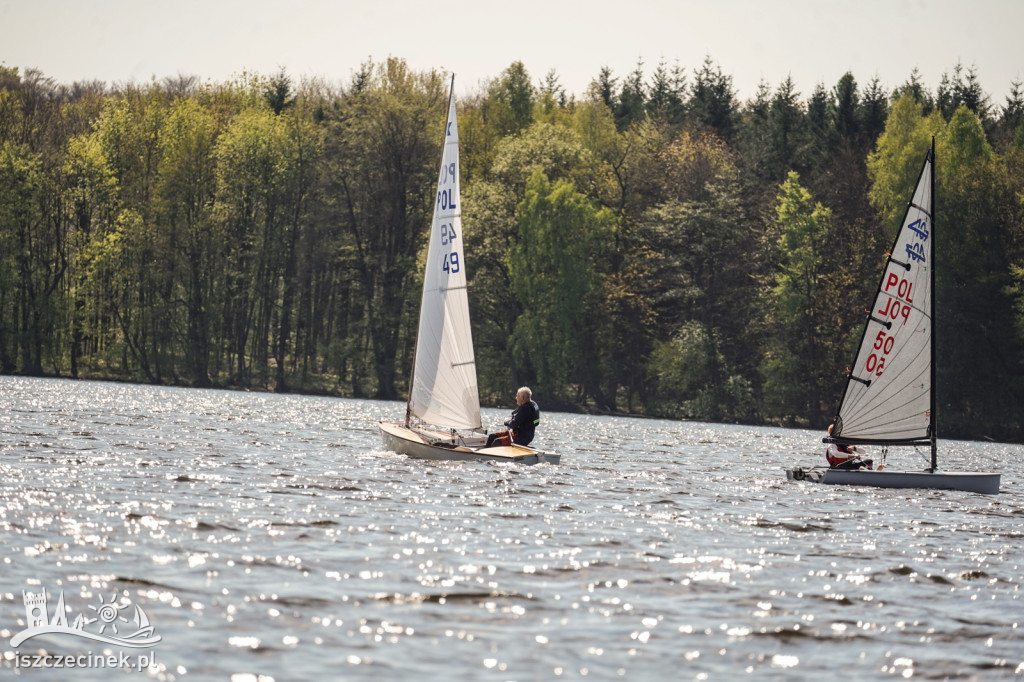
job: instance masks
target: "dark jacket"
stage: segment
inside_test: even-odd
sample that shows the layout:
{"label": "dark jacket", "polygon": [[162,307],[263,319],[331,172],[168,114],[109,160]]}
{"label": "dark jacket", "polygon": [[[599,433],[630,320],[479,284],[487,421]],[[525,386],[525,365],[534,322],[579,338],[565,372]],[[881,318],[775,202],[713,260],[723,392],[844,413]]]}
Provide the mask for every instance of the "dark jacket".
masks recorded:
{"label": "dark jacket", "polygon": [[535,429],[540,420],[540,412],[539,407],[535,401],[531,400],[518,406],[514,411],[510,420],[505,423],[513,433],[513,442],[523,445],[527,445],[534,439]]}

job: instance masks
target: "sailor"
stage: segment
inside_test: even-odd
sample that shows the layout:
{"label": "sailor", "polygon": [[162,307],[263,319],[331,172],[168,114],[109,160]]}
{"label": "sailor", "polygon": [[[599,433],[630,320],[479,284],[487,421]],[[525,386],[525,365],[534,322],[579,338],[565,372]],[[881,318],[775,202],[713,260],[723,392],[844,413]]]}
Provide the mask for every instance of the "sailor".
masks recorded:
{"label": "sailor", "polygon": [[527,445],[533,440],[536,427],[540,420],[540,410],[536,402],[532,400],[532,392],[530,388],[525,386],[518,389],[516,395],[517,408],[513,412],[511,418],[504,423],[507,429],[490,434],[485,447],[490,447],[496,442],[501,445],[508,445],[512,442],[522,445]]}
{"label": "sailor", "polygon": [[[854,470],[861,469],[873,469],[873,460],[861,458],[861,453],[855,446],[851,445],[832,442],[828,447],[825,455],[830,468]],[[830,438],[834,427],[834,423],[828,426],[828,433]]]}

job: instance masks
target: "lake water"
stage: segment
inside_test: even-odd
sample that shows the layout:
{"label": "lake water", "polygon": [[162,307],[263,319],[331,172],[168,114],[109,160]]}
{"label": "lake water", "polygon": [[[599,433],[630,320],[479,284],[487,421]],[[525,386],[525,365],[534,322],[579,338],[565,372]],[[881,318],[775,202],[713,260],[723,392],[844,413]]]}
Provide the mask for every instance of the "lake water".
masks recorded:
{"label": "lake water", "polygon": [[[940,465],[947,469],[1002,471],[1001,494],[865,489],[785,481],[784,466],[824,462],[818,431],[545,413],[536,444],[562,454],[561,466],[421,462],[383,451],[375,422],[405,414],[398,403],[0,376],[0,678],[110,680],[96,659],[127,652],[142,665],[117,679],[202,680],[398,680],[705,679],[854,680],[894,678],[1023,679],[1024,671],[1024,447],[1006,444],[940,441]],[[141,608],[160,641],[148,648],[124,649],[70,633],[40,634],[12,647],[11,640],[29,627],[25,595],[46,590],[49,619],[61,594],[69,622],[78,614],[96,619],[83,629],[127,635],[137,630],[136,607]],[[916,469],[926,454],[893,449],[889,465]],[[59,657],[70,658],[79,670],[37,670]],[[484,423],[495,428],[511,410],[485,410]]]}

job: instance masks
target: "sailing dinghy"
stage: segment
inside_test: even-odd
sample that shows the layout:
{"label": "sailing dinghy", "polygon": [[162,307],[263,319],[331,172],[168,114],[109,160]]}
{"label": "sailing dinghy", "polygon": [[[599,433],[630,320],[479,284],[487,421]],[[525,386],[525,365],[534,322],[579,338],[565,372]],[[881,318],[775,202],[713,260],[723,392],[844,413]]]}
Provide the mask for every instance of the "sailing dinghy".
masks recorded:
{"label": "sailing dinghy", "polygon": [[379,426],[385,448],[414,458],[437,460],[477,460],[534,464],[543,462],[557,464],[561,456],[518,444],[485,448],[486,440],[482,426],[473,342],[471,334],[462,235],[459,171],[459,149],[453,76],[438,185],[428,250],[412,379],[404,422],[380,422]]}
{"label": "sailing dinghy", "polygon": [[988,494],[999,493],[1000,473],[939,471],[937,460],[935,375],[934,259],[934,138],[886,266],[865,327],[857,357],[836,414],[831,434],[822,441],[841,445],[930,446],[930,466],[921,471],[853,470],[819,467],[797,467],[786,471],[788,480],[803,480],[822,483],[894,488],[952,489]]}

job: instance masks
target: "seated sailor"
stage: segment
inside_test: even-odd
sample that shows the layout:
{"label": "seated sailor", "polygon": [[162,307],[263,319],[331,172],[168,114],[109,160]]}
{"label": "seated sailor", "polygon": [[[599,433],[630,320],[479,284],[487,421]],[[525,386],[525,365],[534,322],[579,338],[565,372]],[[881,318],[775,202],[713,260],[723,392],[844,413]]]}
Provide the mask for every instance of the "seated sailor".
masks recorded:
{"label": "seated sailor", "polygon": [[507,429],[490,434],[485,447],[490,447],[496,443],[500,445],[508,445],[514,442],[521,445],[527,445],[533,440],[536,427],[539,423],[540,417],[539,406],[532,399],[532,390],[527,387],[520,387],[516,394],[517,407],[514,411],[510,419],[505,422]]}
{"label": "seated sailor", "polygon": [[[873,468],[873,461],[869,459],[863,459],[860,452],[855,446],[847,444],[833,442],[828,445],[825,455],[830,468],[852,470]],[[834,424],[828,427],[828,433],[830,437],[833,430]]]}

